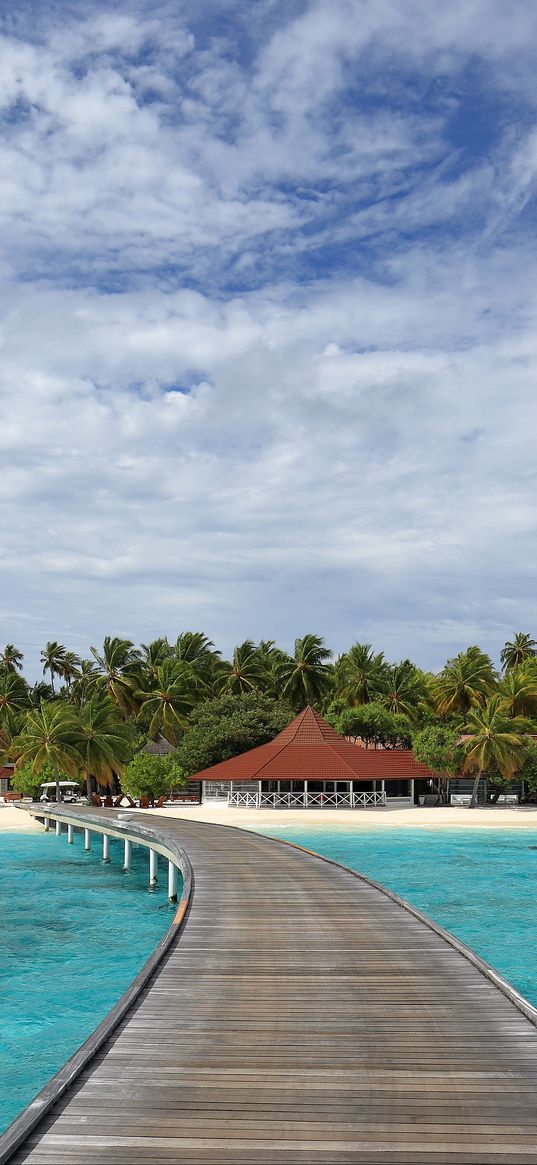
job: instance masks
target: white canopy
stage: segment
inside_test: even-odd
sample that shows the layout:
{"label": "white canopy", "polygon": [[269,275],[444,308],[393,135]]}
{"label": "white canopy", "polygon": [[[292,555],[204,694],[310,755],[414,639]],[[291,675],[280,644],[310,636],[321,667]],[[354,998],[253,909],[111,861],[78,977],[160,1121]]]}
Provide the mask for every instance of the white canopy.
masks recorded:
{"label": "white canopy", "polygon": [[58,782],[49,782],[43,783],[39,786],[44,789],[52,788],[56,788],[56,784],[58,784],[60,788],[71,787],[78,787],[80,784],[80,782],[68,781],[60,781]]}

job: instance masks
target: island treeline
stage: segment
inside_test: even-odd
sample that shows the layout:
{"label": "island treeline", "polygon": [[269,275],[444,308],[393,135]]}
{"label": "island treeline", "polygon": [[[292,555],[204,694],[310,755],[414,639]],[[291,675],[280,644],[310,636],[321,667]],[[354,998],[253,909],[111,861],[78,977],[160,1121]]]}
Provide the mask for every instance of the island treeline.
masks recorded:
{"label": "island treeline", "polygon": [[[0,655],[0,751],[3,762],[15,762],[15,784],[20,791],[35,794],[43,780],[59,781],[61,776],[86,782],[88,793],[97,788],[154,795],[180,785],[194,772],[271,739],[295,714],[309,704],[322,713],[338,731],[368,747],[408,748],[436,774],[438,800],[444,800],[449,778],[457,772],[474,776],[474,803],[479,781],[484,774],[497,794],[517,774],[531,791],[537,787],[537,640],[520,631],[502,648],[499,667],[475,644],[448,660],[438,675],[424,671],[408,659],[392,664],[369,644],[356,642],[337,658],[320,636],[309,634],[296,639],[292,655],[272,641],[243,641],[226,660],[204,633],[185,631],[173,643],[164,637],[139,646],[124,638],[106,637],[101,648],[91,647],[91,658],[83,659],[55,640],[47,643],[41,654],[44,680],[30,686],[23,676],[23,652],[8,643]],[[165,757],[146,750],[149,743],[164,739],[172,748]]]}

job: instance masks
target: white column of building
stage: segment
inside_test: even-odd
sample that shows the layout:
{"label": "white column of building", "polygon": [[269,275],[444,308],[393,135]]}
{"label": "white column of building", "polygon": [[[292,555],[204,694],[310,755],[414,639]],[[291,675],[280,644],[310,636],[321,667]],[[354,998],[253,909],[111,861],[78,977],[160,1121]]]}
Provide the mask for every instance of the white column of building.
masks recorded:
{"label": "white column of building", "polygon": [[414,799],[415,781],[416,780],[412,779],[410,781],[410,795],[412,803],[414,803]]}
{"label": "white column of building", "polygon": [[381,792],[384,796],[385,794],[385,780],[382,780],[381,783]]}
{"label": "white column of building", "polygon": [[258,780],[257,785],[258,783],[258,789],[256,801],[256,807],[260,807],[261,803],[262,789],[262,784],[261,780]]}
{"label": "white column of building", "polygon": [[304,807],[307,808],[308,806],[308,781],[304,779]]}

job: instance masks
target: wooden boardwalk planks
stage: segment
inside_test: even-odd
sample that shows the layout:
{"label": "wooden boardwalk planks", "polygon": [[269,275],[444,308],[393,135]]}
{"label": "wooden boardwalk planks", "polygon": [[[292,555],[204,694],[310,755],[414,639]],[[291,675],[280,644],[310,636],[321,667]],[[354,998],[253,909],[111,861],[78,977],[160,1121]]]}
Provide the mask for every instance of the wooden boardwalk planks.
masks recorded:
{"label": "wooden boardwalk planks", "polygon": [[17,1163],[78,1165],[176,1162],[185,1165],[340,1165],[370,1162],[537,1165],[537,1030],[500,991],[446,941],[383,894],[341,868],[256,834],[183,820],[145,816],[145,823],[180,840],[194,868],[194,901],[183,932],[132,1009],[83,1074],[11,1159]]}

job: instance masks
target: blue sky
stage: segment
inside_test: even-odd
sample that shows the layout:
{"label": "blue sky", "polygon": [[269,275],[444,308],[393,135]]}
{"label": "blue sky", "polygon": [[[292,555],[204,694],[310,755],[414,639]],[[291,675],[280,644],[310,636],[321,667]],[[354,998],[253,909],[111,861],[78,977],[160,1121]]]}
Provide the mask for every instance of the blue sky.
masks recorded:
{"label": "blue sky", "polygon": [[40,645],[52,637],[83,653],[111,632],[145,641],[188,628],[205,630],[225,652],[245,637],[277,639],[284,647],[309,630],[324,634],[336,652],[358,639],[431,668],[475,640],[494,654],[515,629],[537,631],[535,587],[535,392],[537,367],[535,249],[537,150],[537,8],[532,0],[455,0],[443,7],[421,0],[337,0],[283,4],[279,0],[85,4],[57,2],[0,7],[0,102],[2,169],[0,289],[2,510],[4,530],[1,609],[4,640],[20,644],[35,675]]}

